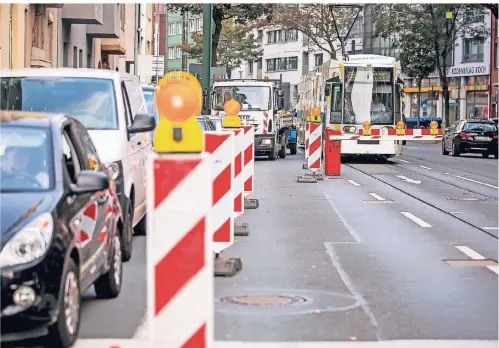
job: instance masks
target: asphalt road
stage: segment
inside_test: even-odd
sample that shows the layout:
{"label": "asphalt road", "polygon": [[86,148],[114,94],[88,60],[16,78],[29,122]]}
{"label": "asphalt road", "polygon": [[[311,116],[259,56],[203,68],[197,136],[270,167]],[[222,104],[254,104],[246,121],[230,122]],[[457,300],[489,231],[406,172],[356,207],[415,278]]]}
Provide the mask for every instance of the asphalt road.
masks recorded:
{"label": "asphalt road", "polygon": [[[215,338],[220,341],[365,341],[406,339],[477,340],[498,340],[498,266],[451,266],[445,260],[497,259],[498,205],[497,160],[468,155],[457,158],[440,155],[439,144],[408,143],[402,156],[387,163],[352,162],[342,165],[342,176],[313,183],[297,183],[297,176],[304,174],[302,154],[273,162],[265,160],[257,161],[255,168],[256,191],[249,197],[259,199],[260,207],[255,210],[247,210],[237,222],[248,222],[251,235],[237,238],[235,244],[221,255],[226,258],[243,257],[244,268],[233,278],[215,278]],[[117,300],[95,301],[91,290],[85,295],[79,347],[84,347],[85,339],[143,337],[146,300],[145,263],[145,238],[136,236],[133,259],[124,265],[124,289]]]}

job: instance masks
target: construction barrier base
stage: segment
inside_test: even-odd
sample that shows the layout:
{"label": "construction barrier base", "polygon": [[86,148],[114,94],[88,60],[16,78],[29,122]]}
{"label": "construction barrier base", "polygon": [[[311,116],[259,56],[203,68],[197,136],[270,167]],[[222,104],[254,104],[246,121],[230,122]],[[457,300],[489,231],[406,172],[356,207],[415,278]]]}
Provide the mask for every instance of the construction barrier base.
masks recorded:
{"label": "construction barrier base", "polygon": [[232,277],[238,273],[242,268],[242,258],[230,258],[228,261],[219,257],[214,260],[214,276]]}
{"label": "construction barrier base", "polygon": [[257,199],[245,199],[244,202],[244,209],[257,209],[259,206],[259,200]]}
{"label": "construction barrier base", "polygon": [[318,180],[324,180],[323,174],[321,173],[316,173],[318,172],[314,173],[313,173],[309,175],[317,179]]}
{"label": "construction barrier base", "polygon": [[248,236],[249,234],[249,225],[246,223],[240,223],[242,224],[235,223],[234,226],[234,235],[237,236]]}
{"label": "construction barrier base", "polygon": [[308,169],[308,163],[303,163],[302,169],[303,168],[304,169]]}
{"label": "construction barrier base", "polygon": [[304,175],[302,176],[298,176],[298,180],[297,178],[298,183],[317,183],[317,178],[314,177],[310,175]]}

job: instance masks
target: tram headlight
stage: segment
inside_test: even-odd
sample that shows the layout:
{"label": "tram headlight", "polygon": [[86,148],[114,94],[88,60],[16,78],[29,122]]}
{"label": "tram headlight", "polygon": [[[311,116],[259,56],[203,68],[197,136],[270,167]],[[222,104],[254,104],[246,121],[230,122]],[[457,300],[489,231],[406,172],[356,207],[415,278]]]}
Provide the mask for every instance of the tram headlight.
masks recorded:
{"label": "tram headlight", "polygon": [[343,128],[343,132],[346,133],[356,133],[356,127],[354,126],[344,126]]}

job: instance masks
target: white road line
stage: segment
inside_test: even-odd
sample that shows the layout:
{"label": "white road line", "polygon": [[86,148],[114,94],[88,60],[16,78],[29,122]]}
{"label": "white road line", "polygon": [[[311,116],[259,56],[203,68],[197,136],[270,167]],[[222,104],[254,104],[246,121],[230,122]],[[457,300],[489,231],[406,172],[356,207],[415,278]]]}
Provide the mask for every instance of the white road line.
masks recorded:
{"label": "white road line", "polygon": [[347,230],[353,238],[357,243],[362,243],[362,241],[360,237],[357,233],[346,220],[340,213],[336,207],[330,196],[328,194],[324,193],[324,195],[339,218]]}
{"label": "white road line", "polygon": [[[474,260],[485,260],[486,258],[472,249],[466,246],[455,246],[455,247],[469,257]],[[499,269],[498,265],[493,265],[485,267],[489,269],[489,270],[499,275]]]}
{"label": "white road line", "polygon": [[424,228],[430,228],[433,226],[409,212],[400,212],[400,213],[414,222],[420,226]]}
{"label": "white road line", "polygon": [[401,159],[398,159],[398,161],[405,163],[410,164],[411,162]]}
{"label": "white road line", "polygon": [[347,182],[348,182],[352,185],[358,187],[362,186],[353,180],[347,180]]}
{"label": "white road line", "polygon": [[499,190],[499,187],[495,186],[485,183],[472,179],[457,175],[453,175],[449,173],[445,173],[443,174],[453,176],[457,178],[458,178],[472,182],[483,185],[489,187],[494,188]]}
{"label": "white road line", "polygon": [[429,170],[433,169],[432,168],[421,165],[419,165],[419,167]]}
{"label": "white road line", "polygon": [[481,229],[488,230],[499,230],[499,228],[497,227],[481,227]]}
{"label": "white road line", "polygon": [[382,197],[375,193],[369,193],[369,195],[370,195],[374,198],[379,201],[385,201],[386,199]]}

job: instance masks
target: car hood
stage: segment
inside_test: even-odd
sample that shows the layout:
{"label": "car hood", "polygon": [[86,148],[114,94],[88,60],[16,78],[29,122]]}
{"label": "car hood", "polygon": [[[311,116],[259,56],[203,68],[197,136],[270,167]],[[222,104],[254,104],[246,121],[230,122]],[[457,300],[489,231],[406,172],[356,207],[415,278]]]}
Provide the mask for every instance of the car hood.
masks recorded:
{"label": "car hood", "polygon": [[55,196],[54,192],[31,192],[29,193],[1,193],[0,198],[2,202],[0,226],[1,232],[1,249],[3,249],[5,243],[9,240],[24,226],[35,217],[45,212],[52,212],[57,200]]}

